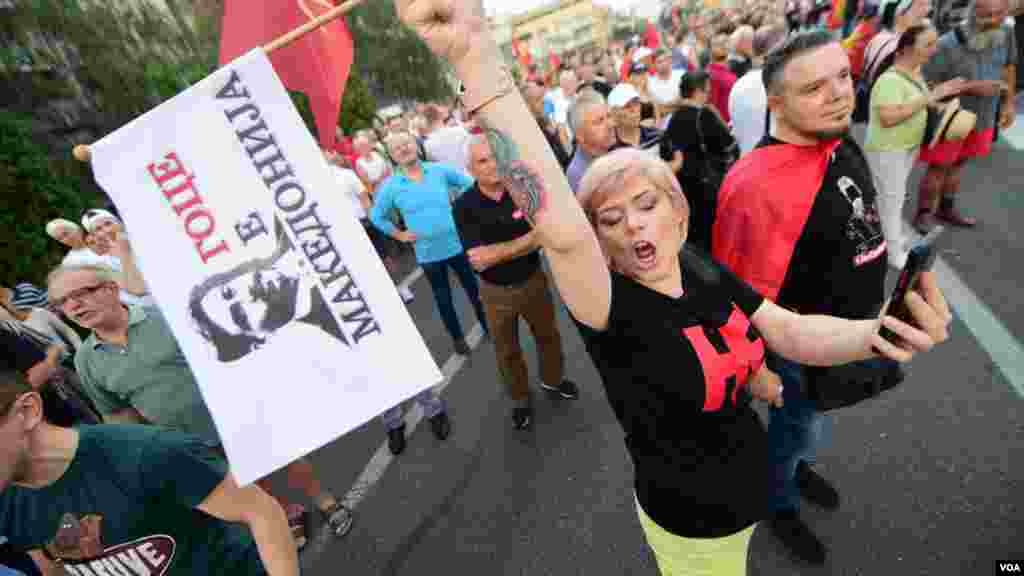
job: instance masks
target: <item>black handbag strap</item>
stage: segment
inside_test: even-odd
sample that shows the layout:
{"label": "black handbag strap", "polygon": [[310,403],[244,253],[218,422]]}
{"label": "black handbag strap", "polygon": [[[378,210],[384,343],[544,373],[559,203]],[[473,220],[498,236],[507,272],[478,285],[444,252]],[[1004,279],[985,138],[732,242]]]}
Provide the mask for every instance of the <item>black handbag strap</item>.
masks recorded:
{"label": "black handbag strap", "polygon": [[929,90],[926,83],[923,83],[916,79],[897,67],[894,66],[889,69],[894,73],[897,74],[904,78],[913,84],[922,91],[922,94],[927,95],[929,94]]}
{"label": "black handbag strap", "polygon": [[696,117],[696,131],[698,138],[698,143],[706,162],[707,154],[707,150],[701,126],[701,115],[704,111],[704,107],[698,107]]}

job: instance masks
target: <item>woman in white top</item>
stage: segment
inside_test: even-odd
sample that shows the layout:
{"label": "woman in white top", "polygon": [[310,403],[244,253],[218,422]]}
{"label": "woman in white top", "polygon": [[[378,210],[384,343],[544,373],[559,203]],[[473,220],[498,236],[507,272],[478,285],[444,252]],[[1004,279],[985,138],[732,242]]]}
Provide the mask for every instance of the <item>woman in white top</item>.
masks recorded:
{"label": "woman in white top", "polygon": [[373,149],[373,145],[365,131],[358,134],[353,142],[355,150],[359,156],[355,167],[357,173],[364,182],[370,195],[374,194],[377,188],[385,179],[391,175],[391,171],[385,158],[379,153]]}

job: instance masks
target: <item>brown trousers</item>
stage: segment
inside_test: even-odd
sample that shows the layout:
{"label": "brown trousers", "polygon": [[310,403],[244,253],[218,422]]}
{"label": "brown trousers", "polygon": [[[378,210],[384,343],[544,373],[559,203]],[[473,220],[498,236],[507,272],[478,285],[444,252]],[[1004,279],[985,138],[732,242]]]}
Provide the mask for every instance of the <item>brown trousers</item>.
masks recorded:
{"label": "brown trousers", "polygon": [[563,377],[563,355],[553,299],[549,291],[547,278],[543,270],[539,270],[522,285],[502,286],[489,283],[481,278],[480,295],[494,342],[499,370],[512,400],[521,401],[529,398],[529,384],[527,367],[519,339],[519,317],[524,318],[532,331],[538,350],[541,375],[543,382],[550,386],[559,386]]}

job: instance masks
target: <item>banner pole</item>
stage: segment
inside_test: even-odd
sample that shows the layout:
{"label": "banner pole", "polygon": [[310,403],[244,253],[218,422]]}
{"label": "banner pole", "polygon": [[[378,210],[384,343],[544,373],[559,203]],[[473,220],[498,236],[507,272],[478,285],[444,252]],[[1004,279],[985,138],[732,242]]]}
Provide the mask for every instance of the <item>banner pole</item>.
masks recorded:
{"label": "banner pole", "polygon": [[293,42],[299,39],[305,35],[342,16],[356,7],[361,4],[364,0],[348,0],[342,4],[324,13],[316,18],[264,45],[263,50],[268,54]]}
{"label": "banner pole", "polygon": [[[307,34],[344,15],[361,4],[365,0],[348,0],[342,4],[333,8],[319,16],[273,40],[261,47],[267,54],[284,47],[303,37]],[[73,147],[72,156],[82,162],[89,162],[91,158],[91,151],[88,145],[81,144]]]}

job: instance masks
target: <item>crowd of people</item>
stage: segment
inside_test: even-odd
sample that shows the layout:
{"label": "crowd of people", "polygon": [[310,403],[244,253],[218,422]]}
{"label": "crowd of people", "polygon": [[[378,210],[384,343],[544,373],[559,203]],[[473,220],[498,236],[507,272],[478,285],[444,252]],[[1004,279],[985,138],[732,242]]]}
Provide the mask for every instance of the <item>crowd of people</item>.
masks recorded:
{"label": "crowd of people", "polygon": [[[839,491],[813,466],[831,410],[874,397],[902,380],[900,364],[946,339],[951,314],[930,273],[908,297],[912,325],[884,314],[886,271],[903,268],[912,236],[901,224],[913,164],[926,163],[914,226],[922,234],[937,223],[965,227],[977,224],[956,207],[962,171],[971,160],[988,154],[997,132],[1014,122],[1017,49],[1007,0],[974,0],[962,22],[937,30],[929,0],[865,2],[838,19],[817,3],[746,2],[736,9],[670,14],[669,25],[652,37],[564,55],[557,68],[521,67],[516,79],[504,65],[474,3],[429,0],[433,10],[415,10],[398,0],[399,14],[456,72],[463,84],[455,101],[419,103],[371,128],[340,137],[323,155],[405,302],[414,298],[399,277],[403,258],[413,258],[430,284],[436,310],[458,355],[473,353],[453,303],[449,271],[458,279],[495,354],[515,431],[532,427],[534,395],[517,327],[525,319],[538,346],[539,388],[568,400],[579,397],[579,386],[567,377],[553,285],[568,309],[604,385],[635,467],[635,506],[661,574],[743,574],[753,527],[762,521],[795,557],[814,564],[824,563],[828,548],[799,514],[802,499],[831,510],[840,505]],[[265,480],[244,488],[235,484],[198,385],[140,272],[126,228],[113,206],[88,210],[78,221],[54,218],[44,231],[69,251],[41,288],[25,283],[0,290],[0,328],[6,364],[0,368],[3,450],[0,502],[0,564],[21,574],[126,570],[142,556],[151,570],[172,561],[172,573],[297,574],[297,552],[305,545],[309,513]],[[304,494],[338,537],[353,526],[353,512],[322,485],[310,460],[303,458],[287,466],[288,485]],[[443,398],[428,388],[416,396],[437,440],[448,438],[453,422]],[[407,445],[402,405],[381,414],[390,452],[398,457]],[[868,124],[863,147],[849,133],[854,121]],[[770,404],[767,426],[751,407],[755,400]],[[896,344],[877,335],[882,325],[899,335]],[[121,551],[124,542],[142,542],[135,555]]]}

